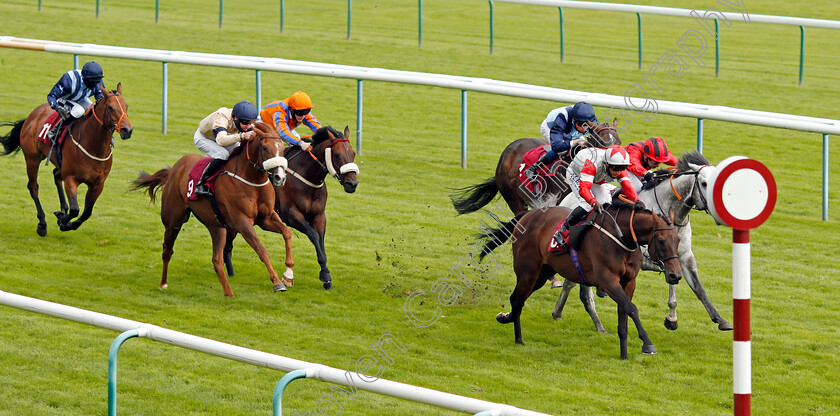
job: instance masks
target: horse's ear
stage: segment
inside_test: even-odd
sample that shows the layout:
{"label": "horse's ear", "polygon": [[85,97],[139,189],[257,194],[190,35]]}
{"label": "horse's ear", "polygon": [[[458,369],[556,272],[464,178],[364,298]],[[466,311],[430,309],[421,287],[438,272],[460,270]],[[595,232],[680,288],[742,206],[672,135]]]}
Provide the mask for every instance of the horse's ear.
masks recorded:
{"label": "horse's ear", "polygon": [[613,122],[612,120],[612,125],[615,126],[617,126],[617,117],[614,117]]}
{"label": "horse's ear", "polygon": [[345,138],[348,139],[349,139],[350,130],[349,132],[349,126],[345,126],[344,132],[343,133]]}
{"label": "horse's ear", "polygon": [[116,91],[119,95],[121,92],[121,82],[118,82],[117,88]]}
{"label": "horse's ear", "polygon": [[105,87],[103,83],[100,83],[98,84],[99,88],[104,95],[108,95],[109,91]]}

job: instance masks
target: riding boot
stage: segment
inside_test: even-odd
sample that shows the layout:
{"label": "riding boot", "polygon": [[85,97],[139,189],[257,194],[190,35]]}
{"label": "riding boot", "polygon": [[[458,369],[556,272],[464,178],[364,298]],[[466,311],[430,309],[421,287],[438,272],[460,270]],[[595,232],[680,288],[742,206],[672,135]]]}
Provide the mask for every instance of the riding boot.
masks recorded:
{"label": "riding boot", "polygon": [[56,124],[47,134],[47,138],[53,146],[57,145],[58,136],[65,123],[65,119],[60,118]]}
{"label": "riding boot", "polygon": [[587,212],[584,208],[578,206],[569,214],[559,230],[554,234],[553,238],[560,246],[564,246],[565,244],[562,237],[562,232],[569,230],[571,226],[576,224],[582,220],[586,216]]}
{"label": "riding boot", "polygon": [[225,159],[212,159],[205,168],[203,172],[201,177],[196,185],[195,191],[194,191],[196,195],[204,197],[210,197],[214,195],[206,184],[206,183],[222,166],[226,161]]}

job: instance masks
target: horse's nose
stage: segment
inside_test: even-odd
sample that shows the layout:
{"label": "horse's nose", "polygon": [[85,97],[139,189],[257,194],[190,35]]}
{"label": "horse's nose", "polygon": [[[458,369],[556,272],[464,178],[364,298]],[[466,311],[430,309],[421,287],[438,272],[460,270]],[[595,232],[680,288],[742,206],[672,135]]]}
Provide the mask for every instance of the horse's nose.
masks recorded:
{"label": "horse's nose", "polygon": [[125,127],[121,127],[120,131],[120,135],[123,140],[126,140],[130,138],[132,134],[133,130],[133,128]]}
{"label": "horse's nose", "polygon": [[275,187],[282,187],[285,185],[286,177],[285,171],[280,169],[276,169],[273,173],[270,174],[270,179],[272,183]]}
{"label": "horse's nose", "polygon": [[667,277],[666,280],[668,284],[677,284],[681,279],[682,275],[679,273],[667,273]]}
{"label": "horse's nose", "polygon": [[359,182],[355,181],[345,181],[343,184],[345,192],[350,193],[354,193]]}

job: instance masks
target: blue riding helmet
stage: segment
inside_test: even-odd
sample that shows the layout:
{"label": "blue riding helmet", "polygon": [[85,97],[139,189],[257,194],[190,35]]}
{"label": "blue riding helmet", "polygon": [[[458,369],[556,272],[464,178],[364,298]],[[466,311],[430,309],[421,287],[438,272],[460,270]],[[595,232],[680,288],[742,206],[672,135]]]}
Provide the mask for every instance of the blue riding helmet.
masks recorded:
{"label": "blue riding helmet", "polygon": [[595,111],[591,105],[585,102],[577,102],[572,108],[569,114],[570,118],[578,122],[595,122],[597,119],[595,115]]}
{"label": "blue riding helmet", "polygon": [[240,120],[253,121],[258,119],[259,113],[255,105],[249,101],[243,100],[235,104],[232,110],[232,116],[233,116]]}
{"label": "blue riding helmet", "polygon": [[96,80],[100,79],[104,77],[103,70],[100,64],[94,61],[90,61],[85,63],[82,69],[81,73],[83,78],[91,80]]}

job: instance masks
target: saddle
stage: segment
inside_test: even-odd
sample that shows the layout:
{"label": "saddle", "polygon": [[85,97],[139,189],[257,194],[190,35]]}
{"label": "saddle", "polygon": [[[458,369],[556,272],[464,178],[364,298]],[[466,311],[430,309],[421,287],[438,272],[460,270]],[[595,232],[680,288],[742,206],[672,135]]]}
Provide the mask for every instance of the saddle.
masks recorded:
{"label": "saddle", "polygon": [[549,166],[539,166],[536,174],[544,180],[531,181],[525,176],[525,171],[539,161],[542,156],[550,149],[550,145],[544,145],[531,150],[527,152],[523,155],[523,160],[519,167],[519,172],[518,177],[520,181],[527,189],[533,193],[538,194],[542,194],[542,189],[536,189],[538,185],[557,180],[565,181],[565,178],[556,179],[554,177],[558,175],[558,171],[561,166],[562,157]]}
{"label": "saddle", "polygon": [[[60,115],[54,110],[47,118],[44,123],[37,136],[38,140],[51,147],[50,152],[55,152],[57,161],[57,166],[60,167],[62,162],[61,146],[70,126],[75,122],[75,120],[68,124],[65,124],[58,133],[56,137],[55,143],[51,142],[47,137],[49,132],[60,120]],[[49,163],[49,154],[47,157],[47,163]]]}
{"label": "saddle", "polygon": [[[205,168],[213,158],[206,157],[199,160],[190,171],[188,176],[187,195],[186,194],[188,200],[195,201],[201,198],[199,195],[195,194],[194,190]],[[215,195],[215,179],[222,173],[222,169],[220,169],[206,181],[206,184]]]}
{"label": "saddle", "polygon": [[[570,247],[576,250],[579,248],[582,237],[592,226],[594,222],[591,218],[595,214],[596,210],[592,210],[580,223],[571,225],[569,230],[559,231],[565,221],[566,217],[560,220],[557,225],[552,239],[551,240],[547,251],[555,255],[559,255],[567,253]],[[562,245],[558,243],[557,238],[561,238],[563,242]]]}

